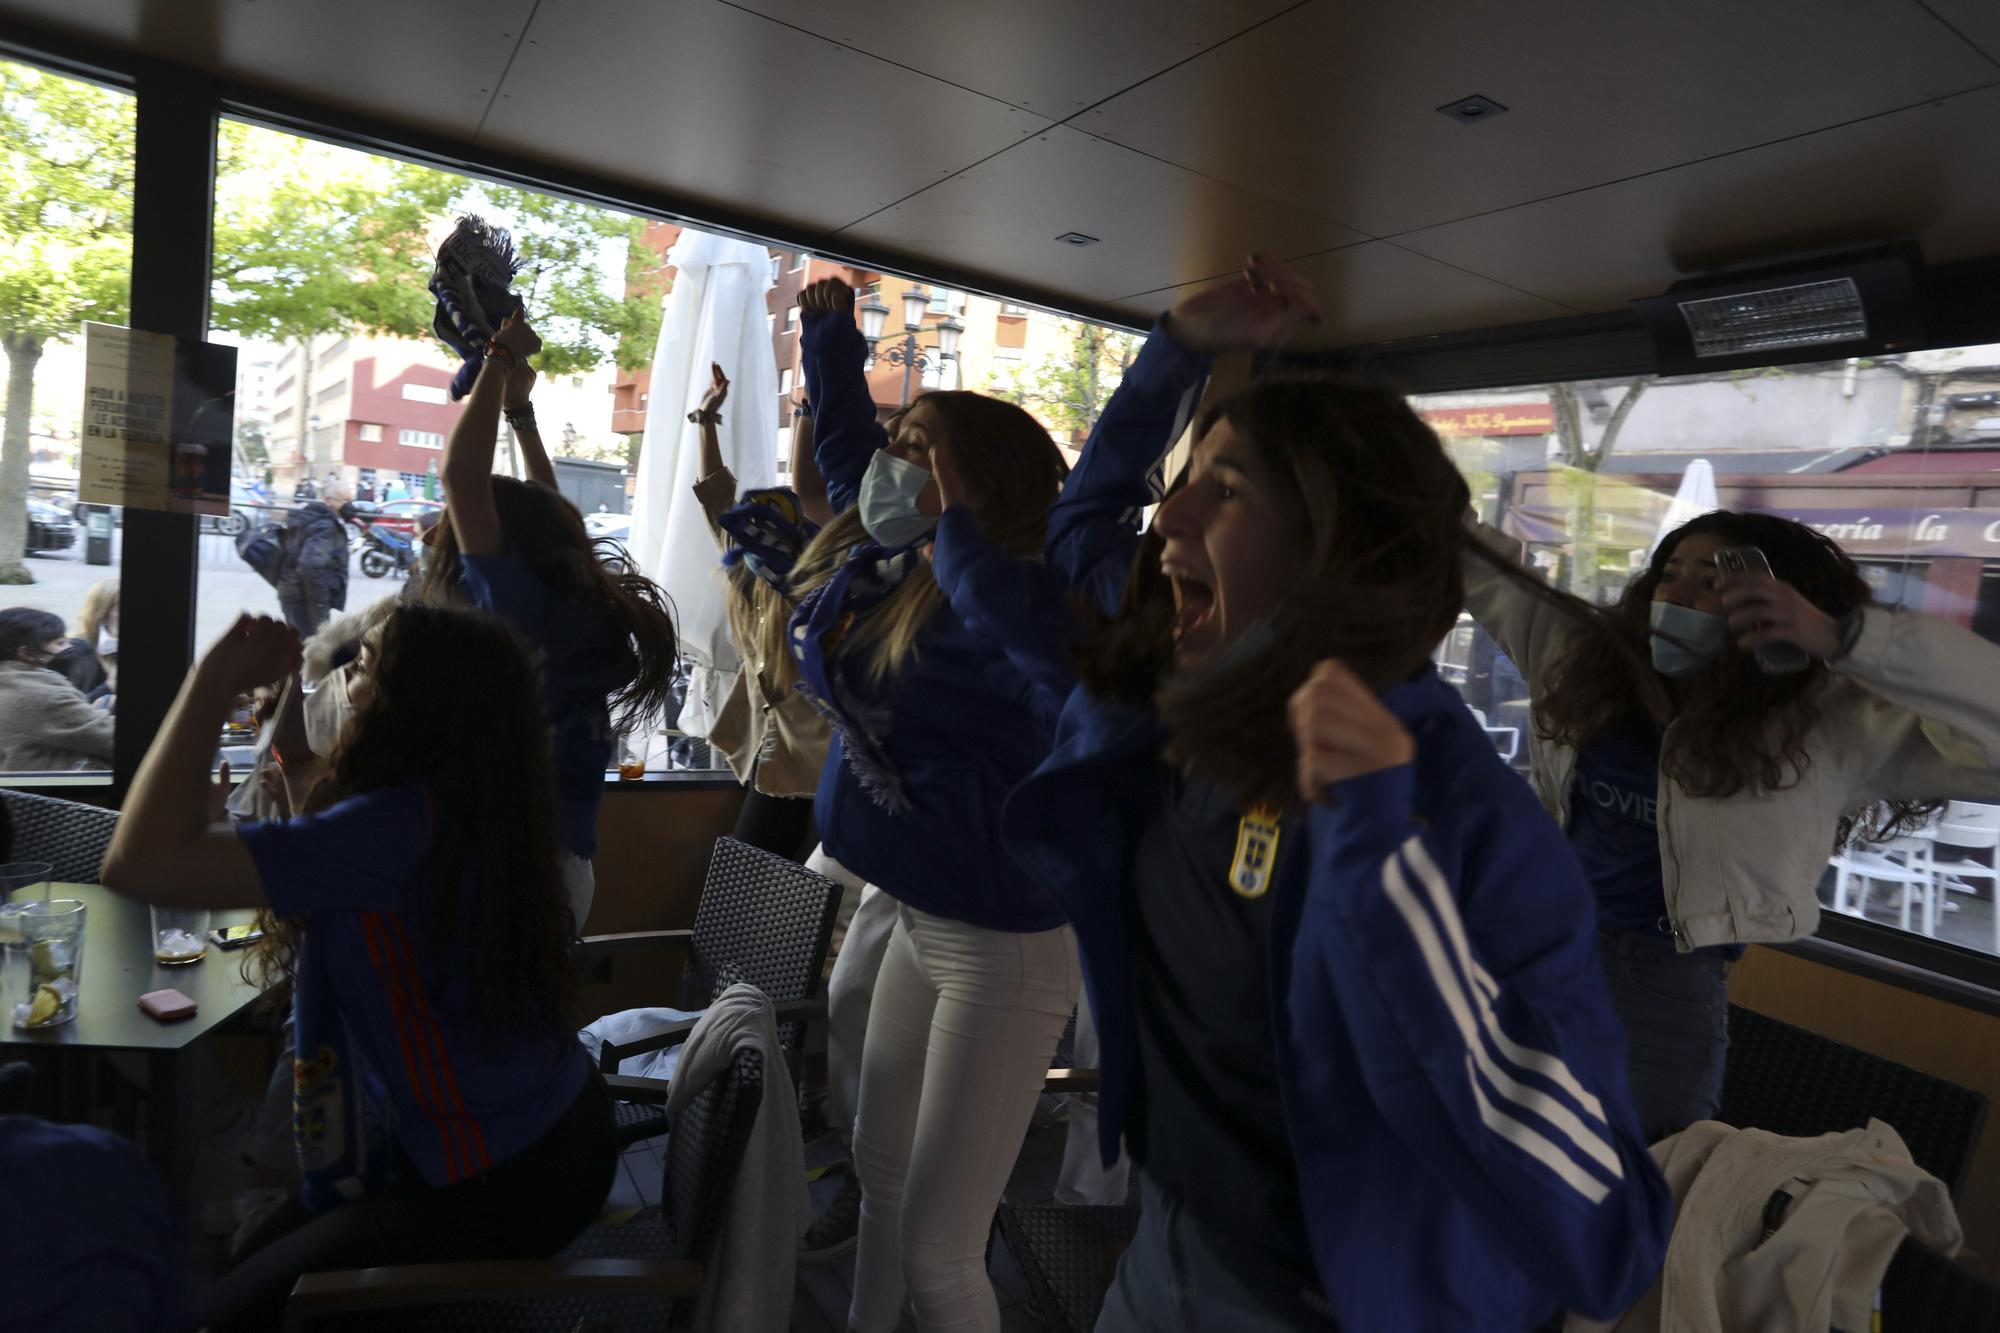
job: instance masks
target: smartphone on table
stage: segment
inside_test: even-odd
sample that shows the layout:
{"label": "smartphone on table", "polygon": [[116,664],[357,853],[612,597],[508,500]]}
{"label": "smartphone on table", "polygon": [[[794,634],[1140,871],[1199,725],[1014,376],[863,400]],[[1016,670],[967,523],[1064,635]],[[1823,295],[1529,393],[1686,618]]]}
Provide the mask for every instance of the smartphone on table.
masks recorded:
{"label": "smartphone on table", "polygon": [[[1723,547],[1715,553],[1715,562],[1718,570],[1725,578],[1735,575],[1748,574],[1775,577],[1767,558],[1760,548],[1750,545]],[[1786,674],[1805,670],[1810,664],[1811,658],[1802,648],[1788,642],[1773,642],[1760,647],[1755,653],[1757,664],[1766,674]]]}
{"label": "smartphone on table", "polygon": [[257,941],[263,937],[263,931],[253,924],[241,924],[212,929],[209,933],[209,940],[220,948],[227,950],[239,949]]}

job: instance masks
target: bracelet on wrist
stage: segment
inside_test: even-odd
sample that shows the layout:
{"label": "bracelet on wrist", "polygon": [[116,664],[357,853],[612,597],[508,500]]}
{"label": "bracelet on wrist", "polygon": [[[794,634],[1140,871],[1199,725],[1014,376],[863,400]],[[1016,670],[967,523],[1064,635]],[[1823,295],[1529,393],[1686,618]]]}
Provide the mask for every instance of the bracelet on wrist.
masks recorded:
{"label": "bracelet on wrist", "polygon": [[719,411],[708,412],[697,409],[688,413],[688,420],[692,423],[703,425],[719,425],[723,418]]}
{"label": "bracelet on wrist", "polygon": [[514,407],[503,407],[503,416],[509,425],[518,429],[534,428],[536,424],[536,415],[533,405],[529,403]]}
{"label": "bracelet on wrist", "polygon": [[1855,608],[1838,621],[1839,639],[1835,652],[1826,659],[1829,664],[1840,662],[1850,655],[1865,628],[1865,613],[1863,608]]}
{"label": "bracelet on wrist", "polygon": [[518,358],[508,349],[493,339],[488,339],[484,345],[484,350],[487,356],[499,361],[506,369],[511,370],[518,366]]}

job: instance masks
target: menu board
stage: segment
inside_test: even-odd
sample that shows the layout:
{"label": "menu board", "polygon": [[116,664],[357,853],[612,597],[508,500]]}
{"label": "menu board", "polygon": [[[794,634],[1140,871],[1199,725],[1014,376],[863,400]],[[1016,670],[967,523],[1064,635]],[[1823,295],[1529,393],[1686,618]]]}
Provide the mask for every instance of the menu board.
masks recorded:
{"label": "menu board", "polygon": [[231,471],[236,348],[99,323],[85,323],[85,379],[79,495],[80,502],[213,515],[227,514]]}

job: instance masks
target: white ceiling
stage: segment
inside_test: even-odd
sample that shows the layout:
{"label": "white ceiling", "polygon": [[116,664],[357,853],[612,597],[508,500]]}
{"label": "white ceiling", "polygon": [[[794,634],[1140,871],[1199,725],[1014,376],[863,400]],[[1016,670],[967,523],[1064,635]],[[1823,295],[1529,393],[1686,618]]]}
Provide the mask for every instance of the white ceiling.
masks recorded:
{"label": "white ceiling", "polygon": [[[2000,5],[1993,0],[1677,0],[1671,5],[1606,4],[1601,0],[1402,0],[1394,5],[1338,0],[1024,0],[981,6],[869,0],[0,0],[0,19],[163,57],[487,150],[499,150],[659,190],[702,210],[762,222],[791,242],[976,276],[999,292],[1148,319],[1176,293],[1226,273],[1252,248],[1298,260],[1320,281],[1329,311],[1323,342],[1356,343],[1614,308],[1706,267],[1912,235],[1934,261],[2000,251]],[[1475,92],[1506,105],[1507,115],[1467,127],[1433,108]],[[1072,230],[1102,238],[1081,249],[1053,239]]]}

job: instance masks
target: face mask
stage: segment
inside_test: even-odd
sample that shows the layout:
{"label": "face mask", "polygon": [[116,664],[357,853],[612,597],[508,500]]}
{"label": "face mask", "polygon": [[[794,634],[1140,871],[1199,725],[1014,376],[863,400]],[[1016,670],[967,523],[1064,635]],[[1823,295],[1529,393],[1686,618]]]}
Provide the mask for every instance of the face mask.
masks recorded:
{"label": "face mask", "polygon": [[324,757],[330,754],[352,711],[349,705],[347,686],[347,668],[341,667],[330,671],[319,687],[304,695],[302,702],[303,718],[309,745],[314,754]]}
{"label": "face mask", "polygon": [[861,481],[858,503],[861,522],[870,537],[883,546],[893,548],[909,545],[935,529],[937,520],[919,511],[917,498],[932,478],[928,470],[879,449],[873,457]]}
{"label": "face mask", "polygon": [[1652,660],[1656,669],[1669,678],[1685,678],[1699,673],[1725,646],[1729,634],[1725,617],[1700,612],[1669,602],[1653,602],[1650,620],[1653,629],[1673,638],[1653,637],[1650,642]]}
{"label": "face mask", "polygon": [[118,650],[118,637],[116,633],[108,631],[100,630],[97,651],[100,656],[108,656],[116,654]]}

